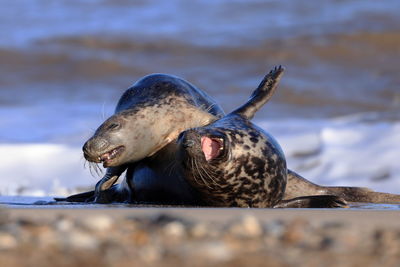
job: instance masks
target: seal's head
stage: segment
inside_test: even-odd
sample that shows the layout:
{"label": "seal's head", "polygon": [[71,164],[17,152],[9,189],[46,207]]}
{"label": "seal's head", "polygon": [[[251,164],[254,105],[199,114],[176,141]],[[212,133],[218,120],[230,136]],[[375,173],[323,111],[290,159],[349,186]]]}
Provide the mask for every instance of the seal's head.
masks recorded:
{"label": "seal's head", "polygon": [[103,167],[109,167],[120,166],[127,163],[132,163],[153,155],[162,148],[176,139],[180,132],[191,127],[195,126],[208,124],[216,119],[215,115],[210,114],[191,105],[185,101],[175,97],[171,97],[159,102],[157,105],[137,105],[129,109],[124,110],[115,114],[108,119],[97,129],[95,133],[83,146],[84,157],[90,162],[103,163]]}
{"label": "seal's head", "polygon": [[181,133],[178,138],[179,152],[179,158],[182,163],[189,182],[200,188],[205,190],[217,187],[221,185],[221,181],[219,181],[226,165],[232,158],[231,145],[231,140],[226,133],[217,129],[203,127],[188,130]]}
{"label": "seal's head", "polygon": [[207,126],[188,130],[182,133],[178,139],[180,150],[180,157],[187,181],[202,194],[207,203],[216,206],[267,207],[274,205],[282,199],[286,183],[286,163],[284,155],[280,147],[272,137],[247,120],[239,116],[232,115],[223,118]]}
{"label": "seal's head", "polygon": [[93,136],[84,144],[83,148],[84,158],[90,162],[103,163],[104,167],[114,166],[118,166],[125,162],[128,155],[127,150],[127,143],[124,137],[126,136],[127,132],[127,121],[125,116],[120,115],[116,116],[114,115],[108,119],[98,128]]}

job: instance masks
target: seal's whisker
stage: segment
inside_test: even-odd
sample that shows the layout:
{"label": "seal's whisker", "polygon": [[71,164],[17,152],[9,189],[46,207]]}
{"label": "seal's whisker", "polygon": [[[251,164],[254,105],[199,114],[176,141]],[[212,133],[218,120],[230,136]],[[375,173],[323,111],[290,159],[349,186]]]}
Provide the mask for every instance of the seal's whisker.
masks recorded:
{"label": "seal's whisker", "polygon": [[210,113],[210,112],[216,105],[216,103],[213,103],[206,108],[206,112]]}
{"label": "seal's whisker", "polygon": [[102,120],[104,121],[106,117],[105,112],[105,101],[103,101],[102,106],[102,113],[101,111],[102,116]]}
{"label": "seal's whisker", "polygon": [[194,160],[195,159],[191,158],[191,164],[193,172],[193,176],[195,180],[196,183],[200,185],[202,184],[197,180],[197,175],[195,174],[199,172],[198,171],[195,167]]}
{"label": "seal's whisker", "polygon": [[99,165],[95,163],[94,164],[96,170],[96,174],[99,176],[102,176],[103,174],[103,169],[101,169]]}
{"label": "seal's whisker", "polygon": [[91,176],[94,177],[96,176],[93,174],[93,167],[91,163],[89,162],[88,161],[89,165],[88,164],[89,168],[89,171]]}
{"label": "seal's whisker", "polygon": [[210,178],[210,179],[213,183],[214,185],[219,186],[220,186],[213,177],[214,176],[210,175],[204,167],[200,165],[200,167],[203,171],[203,172],[206,176]]}
{"label": "seal's whisker", "polygon": [[171,176],[177,168],[177,164],[179,164],[175,161],[172,161],[166,168],[165,170],[168,171],[169,169],[169,176]]}
{"label": "seal's whisker", "polygon": [[[103,172],[99,165],[95,163],[87,161],[85,162],[88,162],[89,170],[92,177],[99,177],[103,175]],[[86,163],[85,164],[86,166]]]}
{"label": "seal's whisker", "polygon": [[215,169],[211,166],[210,165],[208,169],[206,169],[204,170],[210,173],[215,175],[213,176],[215,176],[219,173],[215,170],[213,170]]}
{"label": "seal's whisker", "polygon": [[194,162],[196,166],[198,174],[200,175],[200,177],[202,180],[205,186],[209,188],[210,189],[212,189],[212,187],[208,184],[207,179],[203,178],[205,177],[203,176],[200,168],[197,161],[194,158]]}

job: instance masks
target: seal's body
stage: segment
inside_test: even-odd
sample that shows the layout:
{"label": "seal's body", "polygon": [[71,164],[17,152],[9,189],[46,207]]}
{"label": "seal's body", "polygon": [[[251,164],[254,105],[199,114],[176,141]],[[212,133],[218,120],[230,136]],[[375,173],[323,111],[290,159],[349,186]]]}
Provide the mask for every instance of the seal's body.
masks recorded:
{"label": "seal's body", "polygon": [[[102,163],[107,169],[105,176],[97,183],[95,190],[60,199],[73,202],[94,201],[99,203],[144,201],[166,204],[271,207],[336,207],[345,205],[345,201],[383,203],[400,203],[400,195],[374,192],[366,188],[346,187],[324,187],[312,183],[291,170],[286,170],[286,165],[282,151],[272,137],[249,121],[257,110],[270,99],[284,70],[278,67],[266,77],[247,103],[225,117],[223,111],[208,95],[182,79],[169,75],[155,74],[144,77],[125,92],[119,101],[114,114],[101,125],[83,147],[84,155],[89,162]],[[210,170],[202,171],[217,160],[215,156],[221,154],[216,149],[221,147],[218,139],[208,136],[202,140],[202,131],[214,132],[222,128],[228,142],[233,149],[234,161],[230,162],[224,167],[209,168],[222,176],[214,175]],[[190,133],[184,131],[192,128],[192,134],[200,136],[192,152],[182,150],[184,135]],[[119,177],[126,170],[126,176],[121,183],[115,184]],[[226,185],[212,192],[208,186]],[[183,156],[185,154],[197,159],[191,163]],[[197,154],[203,154],[204,159],[199,160],[199,156],[191,153],[197,149]],[[177,137],[182,132],[180,143],[176,143]],[[176,159],[179,153],[182,160]],[[228,188],[233,191],[227,195]],[[264,179],[256,178],[263,175]]]}
{"label": "seal's body", "polygon": [[[107,168],[106,176],[97,183],[94,197],[96,202],[131,201],[154,201],[164,203],[198,203],[199,201],[190,188],[182,178],[180,166],[175,162],[176,146],[175,141],[180,132],[189,128],[206,125],[224,115],[222,109],[205,93],[182,79],[173,76],[161,74],[153,74],[143,78],[136,83],[123,94],[115,110],[115,114],[109,118],[98,128],[93,136],[83,146],[84,156],[89,162],[101,163]],[[69,201],[81,201],[91,195],[85,193],[81,195],[70,196]],[[118,185],[111,187],[125,170],[127,171],[126,178]]]}
{"label": "seal's body", "polygon": [[[310,198],[306,197],[299,199],[283,201],[287,180],[287,170],[285,157],[281,148],[275,139],[265,131],[253,124],[250,120],[254,115],[271,97],[274,92],[283,73],[283,68],[277,67],[266,76],[247,103],[231,113],[209,125],[188,130],[180,134],[178,141],[180,146],[180,159],[183,163],[184,177],[191,185],[199,191],[202,199],[209,205],[227,207],[256,207],[260,208],[277,207],[294,207],[293,203],[298,207],[338,207],[347,205],[344,200],[334,196],[324,196],[325,202],[317,201],[317,205],[310,204]],[[316,200],[321,196],[311,198]]]}

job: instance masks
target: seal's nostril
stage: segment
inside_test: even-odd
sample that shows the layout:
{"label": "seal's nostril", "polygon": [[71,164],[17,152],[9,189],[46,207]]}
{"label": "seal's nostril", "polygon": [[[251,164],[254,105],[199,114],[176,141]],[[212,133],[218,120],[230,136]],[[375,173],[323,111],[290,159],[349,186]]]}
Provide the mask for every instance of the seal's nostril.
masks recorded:
{"label": "seal's nostril", "polygon": [[82,148],[84,154],[89,155],[93,153],[100,153],[106,150],[108,150],[107,149],[109,145],[108,141],[102,138],[91,138],[86,142]]}
{"label": "seal's nostril", "polygon": [[194,146],[195,142],[192,140],[185,140],[183,144],[183,145],[185,148],[192,147]]}

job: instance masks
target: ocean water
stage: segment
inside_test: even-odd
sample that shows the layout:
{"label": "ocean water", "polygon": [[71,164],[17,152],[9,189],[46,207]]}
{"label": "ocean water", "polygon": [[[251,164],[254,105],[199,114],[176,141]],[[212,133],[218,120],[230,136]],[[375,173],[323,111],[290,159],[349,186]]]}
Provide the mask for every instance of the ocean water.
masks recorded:
{"label": "ocean water", "polygon": [[206,91],[218,101],[228,112],[244,102],[269,69],[280,63],[287,68],[276,95],[257,115],[255,122],[274,135],[285,151],[289,167],[313,182],[328,185],[366,186],[379,191],[400,193],[400,80],[398,63],[400,59],[400,2],[395,0],[381,1],[342,0],[312,1],[225,1],[156,1],[94,0],[78,1],[16,0],[0,6],[0,162],[0,195],[61,196],[91,188],[100,178],[85,168],[81,147],[105,118],[111,115],[119,98],[126,88],[146,74],[158,72],[180,76]]}

